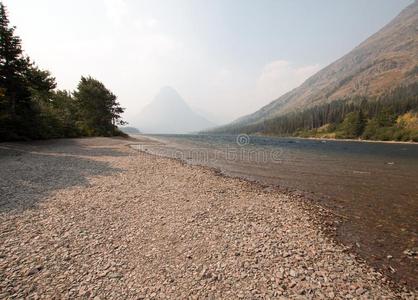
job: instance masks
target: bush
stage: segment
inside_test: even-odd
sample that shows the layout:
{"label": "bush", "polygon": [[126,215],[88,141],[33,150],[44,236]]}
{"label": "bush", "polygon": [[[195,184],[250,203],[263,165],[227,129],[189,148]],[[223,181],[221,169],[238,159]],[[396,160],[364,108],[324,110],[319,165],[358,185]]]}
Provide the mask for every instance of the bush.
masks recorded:
{"label": "bush", "polygon": [[363,133],[362,136],[363,139],[374,139],[374,138],[379,127],[379,125],[376,119],[374,118],[372,119],[367,121],[367,125],[366,125]]}
{"label": "bush", "polygon": [[359,112],[352,112],[346,115],[346,116],[343,121],[337,128],[337,132],[338,132],[336,136],[339,138],[346,138],[350,139],[359,137],[362,133],[364,129],[365,124],[365,120],[360,110]]}

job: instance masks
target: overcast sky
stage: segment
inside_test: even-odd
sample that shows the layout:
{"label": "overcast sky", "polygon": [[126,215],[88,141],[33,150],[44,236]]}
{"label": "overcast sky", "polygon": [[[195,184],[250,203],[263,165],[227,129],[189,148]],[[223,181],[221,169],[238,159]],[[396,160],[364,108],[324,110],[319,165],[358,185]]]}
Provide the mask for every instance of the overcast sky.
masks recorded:
{"label": "overcast sky", "polygon": [[171,1],[105,0],[2,0],[8,8],[11,24],[16,26],[26,52],[40,67],[50,70],[57,79],[59,88],[72,90],[76,87],[81,75],[90,75],[100,80],[117,95],[122,105],[127,108],[125,116],[129,122],[150,101],[162,86],[173,86],[194,109],[212,116],[214,122],[228,121],[252,112],[303,82],[306,78],[349,51],[396,16],[411,0],[314,0],[274,0],[270,1],[220,0]]}

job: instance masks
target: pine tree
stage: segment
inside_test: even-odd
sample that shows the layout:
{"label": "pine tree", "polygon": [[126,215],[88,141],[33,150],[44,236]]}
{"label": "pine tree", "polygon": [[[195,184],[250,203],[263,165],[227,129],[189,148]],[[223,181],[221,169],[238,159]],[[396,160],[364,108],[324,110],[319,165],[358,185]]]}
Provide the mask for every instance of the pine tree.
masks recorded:
{"label": "pine tree", "polygon": [[120,106],[115,95],[111,92],[100,82],[90,77],[86,78],[82,77],[73,98],[69,92],[61,91],[55,91],[56,85],[55,79],[48,71],[39,69],[23,52],[20,38],[15,35],[15,27],[10,27],[7,11],[4,5],[0,1],[0,140],[52,138],[63,137],[74,137],[84,135],[111,135],[120,134],[116,126],[126,124],[121,119],[121,114],[125,111]]}
{"label": "pine tree", "polygon": [[19,37],[14,34],[15,28],[10,26],[7,11],[3,3],[0,3],[0,122],[2,129],[2,135],[17,136],[32,129],[31,118],[34,114],[34,108],[31,102],[31,94],[27,84],[25,75],[29,65],[29,59],[24,57],[21,46],[21,41]]}
{"label": "pine tree", "polygon": [[124,110],[119,104],[115,95],[109,90],[99,81],[91,77],[82,77],[74,94],[79,110],[80,125],[86,135],[104,135],[109,136],[115,134],[116,126],[126,124],[121,119],[121,115]]}
{"label": "pine tree", "polygon": [[27,69],[28,64],[28,60],[24,58],[22,51],[20,38],[14,35],[15,27],[10,27],[6,7],[0,2],[0,88],[2,89],[4,96],[8,101],[8,112],[15,116],[18,105],[18,102],[21,98],[26,100],[29,94],[25,86],[24,74]]}

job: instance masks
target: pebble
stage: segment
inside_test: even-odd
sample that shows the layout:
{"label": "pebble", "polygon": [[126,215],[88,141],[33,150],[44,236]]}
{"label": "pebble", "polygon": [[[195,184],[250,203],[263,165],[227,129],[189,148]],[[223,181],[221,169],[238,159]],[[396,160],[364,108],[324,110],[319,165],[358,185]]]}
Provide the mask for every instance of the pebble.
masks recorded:
{"label": "pebble", "polygon": [[[15,156],[5,156],[0,158],[0,298],[35,298],[148,299],[219,299],[248,298],[267,299],[346,298],[416,298],[415,293],[409,290],[393,291],[384,279],[344,248],[330,240],[321,230],[320,220],[308,208],[302,196],[292,198],[274,189],[260,187],[240,179],[218,176],[207,168],[187,165],[178,161],[138,152],[126,146],[133,141],[103,138],[86,138],[17,145],[23,151],[18,164]],[[415,249],[406,249],[404,255],[413,259]]]}

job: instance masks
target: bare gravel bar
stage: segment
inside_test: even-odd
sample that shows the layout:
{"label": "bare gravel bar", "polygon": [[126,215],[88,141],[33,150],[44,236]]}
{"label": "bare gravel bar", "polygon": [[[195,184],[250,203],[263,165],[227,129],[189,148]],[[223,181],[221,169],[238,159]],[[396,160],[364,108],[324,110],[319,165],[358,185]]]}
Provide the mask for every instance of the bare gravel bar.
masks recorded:
{"label": "bare gravel bar", "polygon": [[213,170],[139,152],[128,146],[139,141],[110,138],[91,138],[22,143],[0,143],[0,299],[28,298],[61,299],[270,299],[392,299],[397,298],[416,299],[416,292],[390,288],[384,276],[372,269],[327,237],[316,215],[310,212],[306,201],[239,179],[218,176]]}

